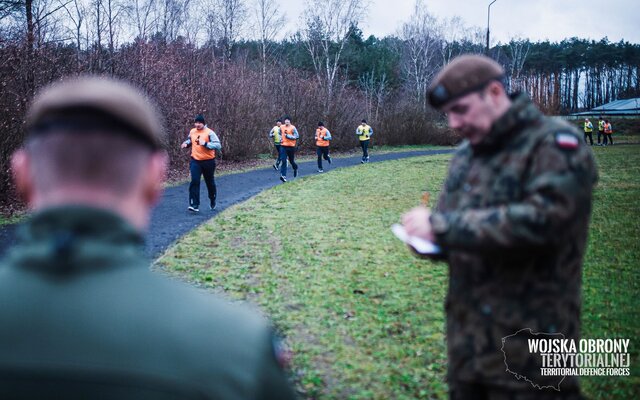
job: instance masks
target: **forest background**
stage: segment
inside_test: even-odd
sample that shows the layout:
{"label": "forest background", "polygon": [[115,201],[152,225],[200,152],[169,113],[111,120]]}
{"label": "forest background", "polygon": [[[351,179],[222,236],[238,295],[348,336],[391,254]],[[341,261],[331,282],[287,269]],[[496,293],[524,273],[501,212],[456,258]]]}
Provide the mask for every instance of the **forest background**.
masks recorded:
{"label": "forest background", "polygon": [[356,147],[355,128],[363,117],[375,128],[375,145],[454,144],[460,139],[447,128],[442,116],[428,107],[425,91],[436,70],[461,53],[487,53],[505,67],[509,91],[526,91],[546,114],[562,115],[598,106],[613,100],[640,97],[640,44],[571,38],[558,42],[533,42],[523,37],[485,47],[485,33],[481,28],[467,27],[460,18],[442,19],[432,15],[421,0],[417,0],[411,18],[398,27],[395,34],[384,37],[364,37],[358,23],[366,17],[366,0],[307,0],[302,18],[290,20],[275,0],[0,0],[0,208],[6,210],[18,203],[11,184],[9,162],[11,154],[24,140],[24,115],[34,94],[43,86],[67,76],[90,73],[119,77],[139,87],[159,106],[168,135],[167,147],[173,170],[187,170],[188,155],[179,149],[197,113],[203,113],[222,141],[222,160],[250,160],[273,150],[267,134],[277,119],[288,115],[301,133],[300,147],[303,151],[313,149],[313,133],[318,121],[323,121],[334,137],[332,148],[343,151]]}

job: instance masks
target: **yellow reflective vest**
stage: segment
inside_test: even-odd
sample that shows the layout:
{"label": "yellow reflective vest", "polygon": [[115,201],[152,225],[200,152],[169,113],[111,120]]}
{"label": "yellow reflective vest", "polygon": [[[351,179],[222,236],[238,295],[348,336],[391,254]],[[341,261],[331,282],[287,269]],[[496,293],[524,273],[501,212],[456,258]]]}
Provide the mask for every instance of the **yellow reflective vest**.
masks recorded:
{"label": "yellow reflective vest", "polygon": [[365,124],[364,126],[360,125],[358,127],[356,131],[356,135],[357,134],[360,141],[370,140],[369,139],[373,132],[372,128],[369,125]]}

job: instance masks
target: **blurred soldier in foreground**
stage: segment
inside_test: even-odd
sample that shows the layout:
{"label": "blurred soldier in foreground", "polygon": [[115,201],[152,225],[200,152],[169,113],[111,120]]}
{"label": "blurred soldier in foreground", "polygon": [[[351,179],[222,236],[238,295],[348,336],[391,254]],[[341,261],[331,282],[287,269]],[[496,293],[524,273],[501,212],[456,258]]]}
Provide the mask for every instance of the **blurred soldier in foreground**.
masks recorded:
{"label": "blurred soldier in foreground", "polygon": [[451,161],[449,171],[435,211],[420,206],[408,212],[402,218],[407,233],[436,242],[444,251],[444,256],[449,265],[449,289],[446,301],[448,354],[448,378],[451,399],[515,399],[580,398],[578,383],[572,376],[561,381],[560,390],[534,388],[532,384],[506,371],[506,361],[511,369],[545,386],[538,364],[534,363],[524,341],[517,343],[518,357],[511,353],[507,361],[502,351],[502,339],[525,328],[538,332],[561,334],[568,339],[578,339],[580,324],[580,298],[582,261],[585,250],[593,187],[597,176],[592,155],[575,128],[566,123],[544,117],[525,94],[507,95],[502,83],[503,69],[493,61],[483,56],[461,56],[443,68],[432,82],[428,92],[431,105],[447,114],[449,126],[462,134],[465,139]]}
{"label": "blurred soldier in foreground", "polygon": [[272,332],[264,319],[241,308],[151,273],[143,252],[143,231],[147,226],[151,209],[160,194],[167,161],[158,114],[141,94],[124,83],[98,78],[78,78],[54,85],[37,96],[27,116],[27,141],[13,156],[12,165],[17,187],[34,213],[21,229],[20,241],[0,267],[0,398],[192,399],[289,399],[293,397],[285,376],[277,363]]}

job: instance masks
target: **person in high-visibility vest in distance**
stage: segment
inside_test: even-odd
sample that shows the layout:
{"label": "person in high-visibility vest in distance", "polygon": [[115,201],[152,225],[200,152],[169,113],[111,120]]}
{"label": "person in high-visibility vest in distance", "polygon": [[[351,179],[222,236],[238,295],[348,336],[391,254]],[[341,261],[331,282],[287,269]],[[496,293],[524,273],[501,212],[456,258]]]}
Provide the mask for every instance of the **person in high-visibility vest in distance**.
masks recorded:
{"label": "person in high-visibility vest in distance", "polygon": [[194,123],[194,127],[190,132],[188,138],[181,144],[181,148],[185,148],[191,145],[191,153],[190,168],[191,180],[189,188],[189,205],[188,210],[194,212],[199,212],[200,198],[200,181],[202,175],[205,181],[210,201],[210,209],[214,210],[216,206],[217,191],[214,178],[216,163],[215,159],[216,155],[215,150],[221,150],[221,145],[220,140],[214,131],[205,126],[205,120],[203,115],[199,114],[195,118]]}
{"label": "person in high-visibility vest in distance", "polygon": [[331,158],[329,155],[329,142],[332,138],[330,133],[328,129],[324,126],[323,122],[319,122],[316,130],[315,137],[317,149],[317,158],[318,172],[321,173],[323,172],[322,157],[331,165]]}
{"label": "person in high-visibility vest in distance", "polygon": [[602,137],[604,136],[604,125],[605,123],[602,117],[600,116],[598,119],[598,128],[597,141],[597,145],[601,146],[602,145],[601,138]]}
{"label": "person in high-visibility vest in distance", "polygon": [[356,130],[356,135],[358,136],[363,153],[361,163],[369,162],[368,148],[370,142],[370,138],[373,134],[373,130],[367,123],[364,118],[359,125]]}
{"label": "person in high-visibility vest in distance", "polygon": [[585,143],[587,142],[587,138],[589,138],[590,144],[592,147],[593,145],[593,139],[592,137],[593,125],[588,118],[585,118],[584,123],[584,137]]}
{"label": "person in high-visibility vest in distance", "polygon": [[280,168],[281,174],[280,180],[283,182],[287,182],[286,176],[287,172],[287,164],[286,160],[288,159],[292,167],[294,178],[298,176],[298,166],[295,162],[295,154],[297,142],[299,135],[295,126],[291,124],[290,118],[286,117],[284,121],[284,125],[281,125],[281,141],[280,156],[281,164]]}
{"label": "person in high-visibility vest in distance", "polygon": [[608,141],[608,144],[613,145],[612,132],[612,126],[610,122],[608,122],[610,121],[605,119],[604,130],[604,145],[606,146]]}
{"label": "person in high-visibility vest in distance", "polygon": [[275,163],[273,167],[276,171],[279,170],[281,161],[280,155],[281,141],[281,128],[282,122],[280,119],[276,119],[276,124],[269,133],[269,137],[273,139],[274,145],[276,150],[277,158]]}

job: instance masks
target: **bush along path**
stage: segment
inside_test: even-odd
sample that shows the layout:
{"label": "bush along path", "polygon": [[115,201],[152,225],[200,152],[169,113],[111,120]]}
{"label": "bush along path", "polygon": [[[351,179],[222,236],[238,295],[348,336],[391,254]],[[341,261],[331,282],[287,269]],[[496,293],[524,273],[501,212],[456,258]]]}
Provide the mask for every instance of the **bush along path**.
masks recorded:
{"label": "bush along path", "polygon": [[[164,194],[152,213],[150,225],[146,238],[146,254],[154,259],[161,255],[172,243],[187,233],[225,209],[248,199],[264,190],[283,183],[279,179],[280,173],[270,167],[242,173],[225,175],[216,178],[217,192],[217,206],[215,210],[209,210],[205,184],[201,182],[201,205],[200,212],[194,213],[188,211],[188,182],[183,184],[165,189]],[[369,162],[379,162],[410,157],[452,153],[453,149],[443,150],[425,150],[380,154],[372,154]],[[0,257],[15,241],[16,225],[6,225],[0,229]],[[325,174],[334,169],[359,165],[361,157],[355,156],[346,158],[332,158],[332,164],[323,161]],[[298,162],[299,172],[297,179],[310,175],[318,174],[316,160],[303,162]],[[288,179],[293,180],[293,172],[289,166],[288,171]]]}

